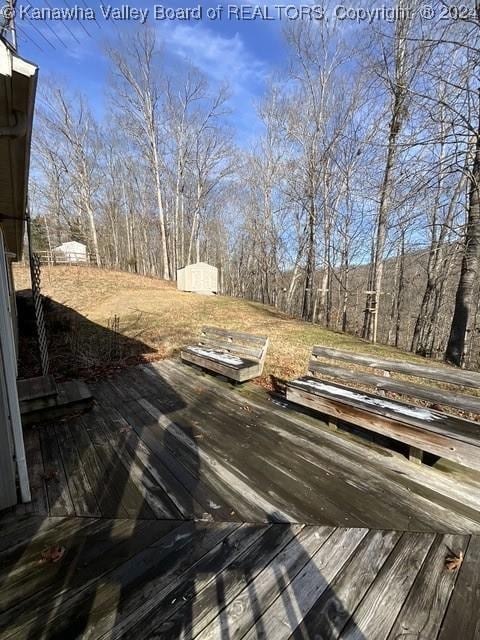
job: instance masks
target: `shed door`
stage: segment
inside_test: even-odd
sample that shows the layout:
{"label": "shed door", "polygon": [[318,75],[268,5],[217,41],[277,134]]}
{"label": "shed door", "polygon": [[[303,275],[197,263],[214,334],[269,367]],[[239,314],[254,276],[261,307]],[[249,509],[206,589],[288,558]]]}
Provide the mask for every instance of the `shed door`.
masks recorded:
{"label": "shed door", "polygon": [[0,511],[17,503],[15,473],[13,436],[12,432],[7,389],[7,367],[11,361],[10,352],[14,348],[11,322],[9,314],[9,303],[7,281],[6,263],[2,236],[0,232]]}
{"label": "shed door", "polygon": [[193,285],[192,287],[194,291],[210,291],[209,275],[208,271],[201,267],[194,269],[192,269],[192,277]]}

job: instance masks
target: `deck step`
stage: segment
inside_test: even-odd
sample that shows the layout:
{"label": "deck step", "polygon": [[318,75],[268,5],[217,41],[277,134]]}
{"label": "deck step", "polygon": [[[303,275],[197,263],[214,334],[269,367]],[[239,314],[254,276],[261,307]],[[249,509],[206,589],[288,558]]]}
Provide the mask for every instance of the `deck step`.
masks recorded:
{"label": "deck step", "polygon": [[50,398],[56,396],[58,392],[56,383],[52,375],[46,375],[24,379],[19,379],[17,382],[17,388],[20,405],[22,406],[22,403],[27,403],[33,400],[44,398]]}
{"label": "deck step", "polygon": [[56,384],[56,394],[22,400],[20,403],[22,418],[22,424],[25,426],[29,425],[66,417],[70,415],[83,412],[89,409],[93,404],[93,397],[86,383],[82,380],[73,380]]}

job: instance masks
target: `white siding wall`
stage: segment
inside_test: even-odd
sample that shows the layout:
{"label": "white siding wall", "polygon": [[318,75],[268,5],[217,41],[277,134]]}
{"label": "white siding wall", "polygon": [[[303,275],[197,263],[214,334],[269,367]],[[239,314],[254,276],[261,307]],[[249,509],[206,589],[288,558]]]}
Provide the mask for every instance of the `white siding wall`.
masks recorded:
{"label": "white siding wall", "polygon": [[12,310],[3,235],[0,228],[0,376],[0,508],[5,508],[16,503],[15,474],[15,466],[13,460],[13,450],[15,454],[16,464],[21,490],[22,500],[26,502],[30,501],[30,494],[24,447],[21,421],[16,384],[17,370],[17,362],[12,317]]}

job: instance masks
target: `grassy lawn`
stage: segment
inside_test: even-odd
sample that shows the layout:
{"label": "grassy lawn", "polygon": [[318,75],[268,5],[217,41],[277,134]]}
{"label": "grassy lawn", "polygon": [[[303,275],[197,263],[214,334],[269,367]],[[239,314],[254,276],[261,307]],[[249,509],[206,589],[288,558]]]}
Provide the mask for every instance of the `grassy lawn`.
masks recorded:
{"label": "grassy lawn", "polygon": [[[305,372],[312,346],[316,344],[414,361],[419,359],[409,354],[390,347],[372,345],[355,337],[325,329],[290,317],[262,304],[221,296],[203,296],[177,291],[175,285],[161,280],[125,273],[85,267],[46,267],[42,268],[42,292],[53,301],[48,307],[52,369],[66,376],[78,374],[84,375],[116,365],[175,356],[181,347],[195,340],[202,325],[207,324],[270,336],[270,345],[261,384],[269,384],[271,374],[285,380]],[[14,274],[17,291],[30,288],[29,270],[25,267],[16,266]]]}

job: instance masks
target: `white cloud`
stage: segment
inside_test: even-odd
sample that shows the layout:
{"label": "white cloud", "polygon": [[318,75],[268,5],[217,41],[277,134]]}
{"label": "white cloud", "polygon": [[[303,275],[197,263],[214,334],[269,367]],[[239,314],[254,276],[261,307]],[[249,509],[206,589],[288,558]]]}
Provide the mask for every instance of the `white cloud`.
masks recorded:
{"label": "white cloud", "polygon": [[268,70],[264,63],[257,59],[247,50],[243,41],[237,32],[232,38],[214,32],[200,23],[194,25],[188,24],[175,24],[174,26],[170,23],[167,28],[161,29],[162,39],[165,43],[169,51],[190,61],[208,76],[217,81],[228,80],[232,85],[234,92],[248,90],[249,85],[262,82],[267,78]]}
{"label": "white cloud", "polygon": [[240,142],[246,144],[257,135],[259,124],[256,114],[255,103],[264,90],[264,85],[271,71],[270,67],[250,53],[238,31],[231,37],[218,33],[200,23],[189,24],[170,23],[160,26],[160,35],[167,51],[189,61],[215,83],[227,82],[231,95],[230,103],[235,114],[236,131]]}

